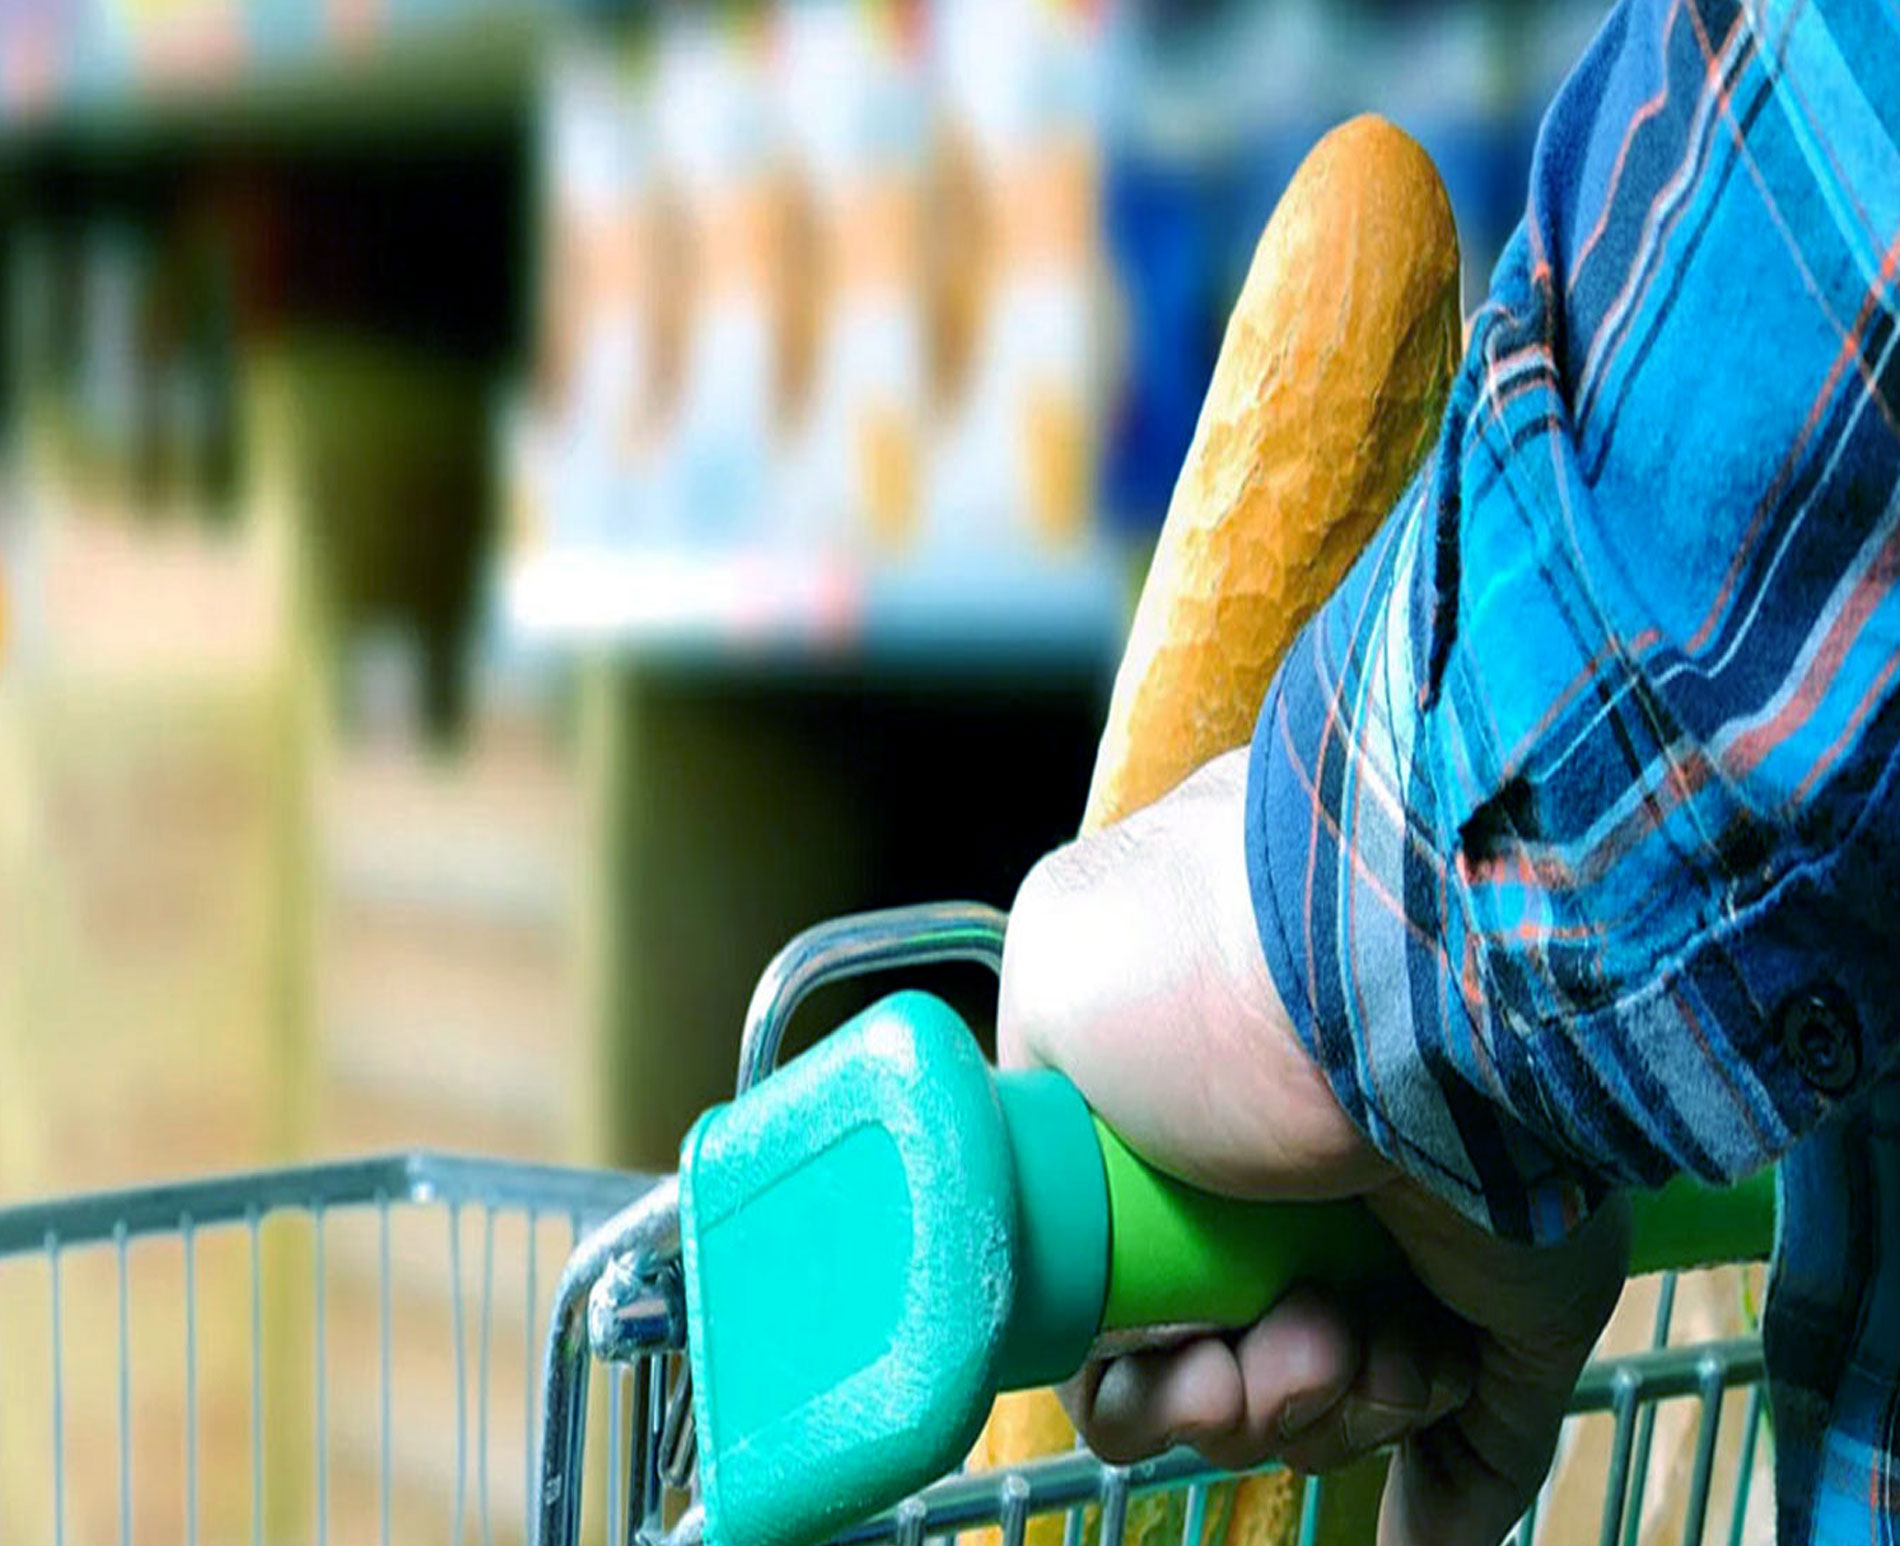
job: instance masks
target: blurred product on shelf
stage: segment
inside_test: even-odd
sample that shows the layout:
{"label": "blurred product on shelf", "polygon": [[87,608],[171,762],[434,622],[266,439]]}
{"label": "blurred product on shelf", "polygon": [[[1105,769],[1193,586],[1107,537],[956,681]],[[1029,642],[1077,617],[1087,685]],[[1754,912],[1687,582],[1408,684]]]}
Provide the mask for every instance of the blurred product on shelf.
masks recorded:
{"label": "blurred product on shelf", "polygon": [[754,547],[883,555],[951,547],[1072,546],[1087,529],[1097,280],[1095,147],[1085,76],[1095,24],[1078,8],[958,0],[933,6],[816,0],[809,4],[682,15],[631,39],[618,54],[558,61],[546,90],[548,203],[538,388],[504,428],[520,551],[538,547]]}
{"label": "blurred product on shelf", "polygon": [[189,208],[160,235],[115,217],[100,218],[73,234],[34,226],[16,234],[8,282],[9,379],[17,398],[14,424],[34,423],[36,463],[88,498],[104,499],[151,519],[175,515],[217,524],[230,518],[238,492],[234,285],[202,209]]}
{"label": "blurred product on shelf", "polygon": [[786,240],[780,258],[785,298],[782,358],[777,377],[783,466],[779,534],[792,544],[831,544],[856,537],[886,551],[906,544],[917,530],[926,380],[923,265],[926,164],[920,42],[898,8],[814,3],[779,12],[773,59],[779,113],[788,137]]}
{"label": "blurred product on shelf", "polygon": [[289,333],[273,342],[262,366],[273,406],[252,450],[277,466],[300,522],[311,629],[338,708],[348,714],[350,680],[333,666],[352,641],[375,629],[405,632],[424,665],[422,705],[426,724],[440,738],[462,723],[467,705],[466,670],[479,628],[480,578],[492,506],[490,458],[481,451],[490,432],[491,401],[482,373],[472,365],[405,345],[335,332]]}
{"label": "blurred product on shelf", "polygon": [[[666,11],[558,55],[544,77],[542,300],[533,388],[505,406],[498,430],[510,519],[508,608],[523,634],[558,633],[564,595],[576,614],[566,634],[660,643],[691,629],[688,572],[714,565],[726,584],[819,564],[850,590],[890,573],[992,561],[1047,575],[1051,587],[1146,551],[1192,433],[1228,302],[1289,173],[1324,128],[1365,109],[1391,117],[1434,155],[1459,216],[1471,305],[1521,209],[1536,115],[1603,13],[1602,0],[1277,0],[1273,3],[1046,0],[786,0]],[[784,615],[789,635],[859,637],[867,607],[840,625],[833,585],[761,581],[756,610]],[[649,630],[653,607],[627,606],[613,625],[583,576],[608,557],[627,587],[675,596],[678,614]],[[708,634],[730,626],[717,609],[698,616]]]}
{"label": "blurred product on shelf", "polygon": [[775,373],[781,350],[779,288],[783,281],[781,145],[773,129],[762,25],[696,7],[669,18],[659,31],[654,69],[655,120],[666,178],[680,190],[691,279],[672,302],[685,307],[688,321],[682,379],[671,424],[654,467],[656,482],[646,510],[630,512],[633,519],[663,535],[690,532],[697,541],[730,542],[770,515]]}
{"label": "blurred product on shelf", "polygon": [[543,226],[546,244],[533,401],[565,404],[561,414],[527,411],[514,415],[513,433],[538,439],[535,451],[523,448],[512,457],[519,466],[560,466],[560,490],[532,506],[554,523],[544,532],[517,532],[514,540],[579,546],[610,541],[613,513],[637,511],[649,501],[637,480],[657,398],[651,355],[662,316],[682,313],[681,306],[656,307],[653,251],[660,221],[639,119],[622,99],[612,62],[578,54],[562,59],[561,90],[550,97],[543,130],[550,175]]}
{"label": "blurred product on shelf", "polygon": [[930,529],[938,543],[1054,551],[1073,550],[1087,534],[1093,511],[1095,395],[1104,371],[1098,349],[1103,273],[1096,206],[1100,177],[1094,84],[1100,21],[1079,4],[1016,5],[1005,0],[942,0],[931,9],[941,132],[969,155],[973,213],[977,282],[970,356],[963,379],[943,400],[930,484]]}

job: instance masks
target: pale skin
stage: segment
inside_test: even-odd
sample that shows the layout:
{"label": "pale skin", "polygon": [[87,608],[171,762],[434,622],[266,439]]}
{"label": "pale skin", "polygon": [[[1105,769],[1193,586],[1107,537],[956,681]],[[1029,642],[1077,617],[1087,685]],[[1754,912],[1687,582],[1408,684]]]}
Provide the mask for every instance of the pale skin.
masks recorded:
{"label": "pale skin", "polygon": [[1095,1450],[1123,1462],[1182,1443],[1231,1468],[1276,1458],[1303,1472],[1325,1472],[1387,1445],[1395,1446],[1380,1522],[1380,1546],[1487,1546],[1501,1539],[1530,1500],[1549,1463],[1566,1398],[1619,1292],[1628,1265],[1628,1208],[1613,1201],[1562,1245],[1537,1251],[1491,1238],[1393,1168],[1354,1128],[1298,1042],[1260,950],[1248,887],[1242,829],[1246,753],[1223,755],[1147,811],[1050,854],[1029,875],[1011,912],[998,1027],[1002,1062],[1057,1066],[1148,1162],[1207,1188],[1253,1198],[1363,1197],[1403,1248],[1416,1278],[1359,1301],[1302,1287],[1246,1332],[1091,1366],[1063,1392],[1066,1406]]}

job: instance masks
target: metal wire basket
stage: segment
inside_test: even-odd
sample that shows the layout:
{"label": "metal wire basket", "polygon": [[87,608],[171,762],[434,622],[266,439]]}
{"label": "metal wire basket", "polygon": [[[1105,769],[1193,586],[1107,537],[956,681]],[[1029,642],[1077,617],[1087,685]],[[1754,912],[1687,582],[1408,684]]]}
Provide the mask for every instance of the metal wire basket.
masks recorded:
{"label": "metal wire basket", "polygon": [[[651,1187],[650,1178],[418,1154],[112,1192],[0,1209],[0,1538],[88,1546],[109,1542],[290,1542],[532,1539],[542,1319],[560,1263],[583,1232]],[[606,1436],[592,1490],[614,1518],[627,1511],[610,1458],[621,1450],[620,1376],[594,1404]]]}
{"label": "metal wire basket", "polygon": [[[0,1539],[94,1546],[143,1542],[481,1541],[691,1546],[699,1540],[687,1398],[676,1355],[685,1332],[649,1279],[678,1250],[670,1180],[418,1154],[114,1192],[0,1211]],[[1761,1347],[1753,1336],[1671,1347],[1675,1284],[1663,1283],[1649,1351],[1596,1363],[1578,1386],[1572,1427],[1598,1430],[1604,1455],[1595,1537],[1607,1546],[1657,1539],[1651,1464],[1659,1413],[1694,1410],[1686,1488],[1660,1527],[1697,1544],[1725,1502],[1731,1544],[1766,1530],[1750,1501],[1763,1416]],[[841,1539],[916,1543],[995,1526],[1004,1546],[1024,1546],[1032,1521],[1059,1518],[1064,1546],[1163,1545],[1154,1521],[1187,1546],[1218,1546],[1218,1475],[1187,1452],[1113,1468],[1080,1450],[1013,1470],[950,1477]],[[741,1047],[740,1090],[772,1071],[791,1014],[813,989],[840,978],[955,959],[999,966],[1003,916],[989,909],[949,904],[835,921],[798,938],[770,966],[755,992]],[[1517,1530],[1518,1542],[1578,1539],[1574,1505],[1550,1493]],[[1326,1492],[1305,1489],[1300,1539],[1326,1535]]]}

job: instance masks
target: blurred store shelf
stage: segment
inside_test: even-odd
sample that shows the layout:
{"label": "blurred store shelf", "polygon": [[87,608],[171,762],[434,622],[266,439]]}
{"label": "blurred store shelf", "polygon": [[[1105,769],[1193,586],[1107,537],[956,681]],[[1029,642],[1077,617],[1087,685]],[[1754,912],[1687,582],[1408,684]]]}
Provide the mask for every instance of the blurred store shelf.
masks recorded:
{"label": "blurred store shelf", "polygon": [[531,82],[542,40],[586,9],[581,0],[372,0],[368,3],[311,4],[245,0],[178,0],[168,5],[136,6],[117,0],[84,0],[72,5],[28,5],[0,12],[0,132],[13,138],[50,132],[111,139],[241,133],[248,137],[331,137],[388,122],[409,136],[440,123],[518,106]]}
{"label": "blurred store shelf", "polygon": [[324,1132],[330,1145],[365,1150],[425,1140],[443,1146],[546,1158],[567,1156],[576,1126],[574,1070],[579,1053],[570,969],[576,790],[544,711],[487,693],[454,760],[436,757],[414,727],[371,723],[326,755],[316,789],[319,1012],[316,1055]]}
{"label": "blurred store shelf", "polygon": [[345,832],[326,857],[326,881],[336,894],[358,904],[397,909],[425,909],[528,929],[557,927],[565,912],[564,878],[551,872],[538,853],[461,847],[401,834]]}
{"label": "blurred store shelf", "polygon": [[993,666],[1093,668],[1113,664],[1125,636],[1135,558],[1104,541],[1067,558],[974,550],[898,560],[876,560],[809,550],[717,552],[659,549],[553,550],[510,565],[501,588],[507,628],[523,644],[698,663],[804,663],[944,669]]}

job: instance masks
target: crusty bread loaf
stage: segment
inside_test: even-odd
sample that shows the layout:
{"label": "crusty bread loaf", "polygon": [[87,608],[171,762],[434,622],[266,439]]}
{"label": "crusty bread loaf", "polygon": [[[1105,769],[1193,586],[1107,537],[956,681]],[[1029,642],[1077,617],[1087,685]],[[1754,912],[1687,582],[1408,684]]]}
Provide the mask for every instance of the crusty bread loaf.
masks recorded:
{"label": "crusty bread loaf", "polygon": [[1273,670],[1302,625],[1336,585],[1402,491],[1432,437],[1461,345],[1458,244],[1449,202],[1431,161],[1411,139],[1383,120],[1362,116],[1327,134],[1301,166],[1258,244],[1245,286],[1234,309],[1191,449],[1177,484],[1121,664],[1088,803],[1085,829],[1110,823],[1148,804],[1215,755],[1245,742]]}
{"label": "crusty bread loaf", "polygon": [[[1334,588],[1401,492],[1431,441],[1461,344],[1458,244],[1449,203],[1430,159],[1412,140],[1383,120],[1365,116],[1326,135],[1297,172],[1260,241],[1229,325],[1194,440],[1175,490],[1118,676],[1082,828],[1096,830],[1153,801],[1215,755],[1244,743],[1275,666],[1303,623]],[[1030,1391],[1000,1397],[970,1459],[977,1469],[995,1469],[1071,1448],[1075,1434],[1052,1392]],[[1207,1511],[1209,1546],[1280,1546],[1298,1527],[1298,1490],[1285,1474],[1223,1487]],[[1131,1508],[1129,1539],[1180,1541],[1181,1501],[1151,1496]],[[1061,1546],[1060,1517],[1032,1521],[1028,1546]]]}

